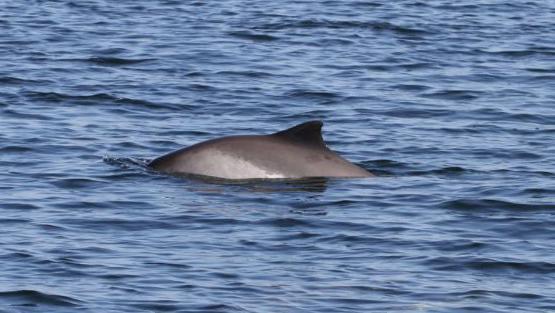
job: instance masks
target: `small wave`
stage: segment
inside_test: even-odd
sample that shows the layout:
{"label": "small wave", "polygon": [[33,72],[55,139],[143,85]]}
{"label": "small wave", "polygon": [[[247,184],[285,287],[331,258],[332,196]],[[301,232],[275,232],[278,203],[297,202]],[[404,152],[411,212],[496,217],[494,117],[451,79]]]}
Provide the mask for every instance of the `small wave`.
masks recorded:
{"label": "small wave", "polygon": [[211,305],[206,305],[198,307],[199,312],[248,312],[248,311],[237,306],[235,306],[224,304],[209,304]]}
{"label": "small wave", "polygon": [[479,98],[481,92],[468,90],[444,90],[440,91],[421,95],[422,97],[447,100],[466,101],[473,100]]}
{"label": "small wave", "polygon": [[174,109],[185,110],[192,107],[185,105],[163,104],[154,103],[146,100],[121,97],[105,93],[99,93],[87,95],[73,95],[55,92],[49,92],[29,91],[23,93],[25,96],[34,101],[43,101],[57,103],[70,102],[71,104],[92,105],[106,105],[110,104],[123,105],[128,105],[134,107],[143,107],[149,109]]}
{"label": "small wave", "polygon": [[40,208],[40,207],[33,204],[25,203],[20,203],[4,202],[6,203],[1,203],[0,206],[2,209],[21,210],[26,210],[24,211],[31,210],[36,210]]}
{"label": "small wave", "polygon": [[550,74],[551,73],[555,73],[555,68],[533,68],[529,67],[531,68],[525,68],[525,70],[530,72],[537,73],[546,73]]}
{"label": "small wave", "polygon": [[158,301],[160,302],[152,301],[143,301],[145,302],[135,303],[131,303],[131,306],[135,307],[135,308],[143,310],[147,310],[149,312],[175,312],[179,311],[182,307],[176,303],[172,304],[171,305],[172,301]]}
{"label": "small wave", "polygon": [[257,222],[257,224],[270,226],[282,228],[286,228],[304,226],[309,226],[312,224],[307,221],[299,219],[293,218],[270,218],[272,219],[267,219]]}
{"label": "small wave", "polygon": [[96,65],[107,66],[118,66],[129,65],[147,62],[155,60],[156,59],[131,59],[127,58],[109,57],[92,57],[85,59],[81,59],[84,61],[96,64]]}
{"label": "small wave", "polygon": [[548,211],[555,210],[555,204],[531,203],[520,203],[501,200],[489,199],[459,199],[457,200],[447,201],[442,203],[441,206],[447,209],[471,211],[490,210],[503,210],[520,212],[525,211]]}
{"label": "small wave", "polygon": [[509,50],[487,51],[479,51],[485,54],[489,54],[498,55],[510,58],[522,58],[539,55],[546,56],[555,56],[555,48],[532,48],[524,50]]}
{"label": "small wave", "polygon": [[315,99],[334,99],[340,97],[340,94],[332,92],[322,91],[313,91],[309,90],[297,89],[298,90],[293,90],[286,93],[285,96],[290,97],[298,98]]}
{"label": "small wave", "polygon": [[417,91],[415,92],[429,90],[431,87],[423,85],[409,84],[396,84],[398,85],[393,85],[392,88],[407,91]]}
{"label": "small wave", "polygon": [[12,224],[27,223],[32,221],[29,219],[10,218],[3,218],[1,219],[0,220],[0,224]]}
{"label": "small wave", "polygon": [[7,109],[2,111],[3,114],[14,118],[30,120],[38,120],[49,121],[54,119],[53,117],[44,115],[42,114],[29,113],[25,113],[10,109]]}
{"label": "small wave", "polygon": [[504,120],[509,121],[523,122],[547,125],[553,125],[553,121],[555,120],[555,115],[541,114],[515,113],[510,112],[497,108],[481,108],[479,109],[473,110],[461,112],[462,111],[457,112],[460,116],[475,120],[477,119],[484,120],[491,120],[500,121]]}
{"label": "small wave", "polygon": [[5,147],[0,147],[0,153],[20,153],[33,151],[34,149],[29,147],[21,146],[3,146]]}
{"label": "small wave", "polygon": [[[494,271],[504,272],[509,271],[514,272],[542,274],[549,274],[555,272],[555,264],[547,262],[525,262],[503,261],[496,260],[490,259],[480,259],[463,262],[461,265],[467,268],[470,268],[474,270],[487,271],[487,272]],[[454,266],[458,267],[457,265]]]}
{"label": "small wave", "polygon": [[276,238],[275,239],[279,241],[286,241],[290,240],[295,241],[301,240],[310,239],[321,236],[321,234],[316,233],[302,232],[298,232],[300,233],[296,233],[281,235]]}
{"label": "small wave", "polygon": [[353,21],[337,20],[315,19],[307,19],[305,20],[286,20],[282,22],[264,24],[254,28],[257,29],[275,30],[292,29],[319,28],[342,29],[367,29],[377,31],[389,31],[399,35],[412,36],[432,34],[430,31],[412,26],[403,26],[394,24],[389,22],[375,21],[365,22],[367,21]]}
{"label": "small wave", "polygon": [[438,175],[443,176],[443,175],[447,176],[458,175],[469,172],[469,170],[462,167],[456,166],[446,166],[448,167],[444,167],[436,169],[427,170],[411,171],[407,171],[406,175],[413,175],[417,176],[426,175]]}
{"label": "small wave", "polygon": [[157,267],[166,267],[174,269],[183,270],[189,269],[193,268],[193,266],[185,264],[176,263],[164,262],[144,262],[144,264],[150,267],[150,266]]}
{"label": "small wave", "polygon": [[[158,229],[174,229],[178,227],[175,223],[147,220],[137,220],[108,218],[104,219],[94,219],[96,220],[74,218],[70,219],[68,218],[57,221],[61,224],[66,225],[72,225],[80,229],[85,228],[94,231],[118,230],[129,231],[148,231]],[[145,203],[144,202],[143,207],[149,207],[149,204]]]}
{"label": "small wave", "polygon": [[19,305],[32,304],[38,304],[71,307],[77,306],[81,301],[67,296],[52,294],[45,293],[34,290],[17,290],[13,291],[8,291],[0,292],[0,298],[11,302],[15,302]]}
{"label": "small wave", "polygon": [[342,38],[322,38],[317,40],[318,45],[326,47],[337,45],[335,46],[343,46],[348,45],[355,44],[355,41],[350,40]]}
{"label": "small wave", "polygon": [[402,175],[412,169],[412,166],[406,163],[401,162],[393,160],[385,159],[379,159],[377,160],[366,161],[362,163],[363,167],[368,169],[371,172],[376,175],[381,176]]}
{"label": "small wave", "polygon": [[514,298],[527,299],[540,299],[544,297],[537,294],[525,293],[521,293],[505,291],[496,290],[492,290],[474,289],[476,290],[471,290],[463,292],[451,293],[450,295],[463,298],[472,299],[483,298],[487,298],[492,296],[496,296],[509,298],[514,299]]}
{"label": "small wave", "polygon": [[66,178],[64,179],[58,179],[54,181],[50,181],[53,185],[63,189],[73,189],[92,188],[97,185],[107,183],[104,181],[95,179],[87,178]]}
{"label": "small wave", "polygon": [[[373,237],[357,235],[335,234],[335,235],[320,237],[316,241],[321,243],[332,244],[342,243],[350,246],[353,245],[358,245],[373,246],[383,244],[384,241],[382,237]],[[401,228],[395,232],[398,233],[408,229]]]}
{"label": "small wave", "polygon": [[279,39],[278,37],[266,34],[249,32],[250,31],[234,31],[232,32],[228,32],[228,35],[238,38],[243,39],[251,40],[257,42],[274,41]]}
{"label": "small wave", "polygon": [[267,72],[253,71],[222,71],[214,73],[219,76],[221,75],[232,76],[242,76],[250,78],[256,78],[271,77],[274,75],[272,74]]}
{"label": "small wave", "polygon": [[428,108],[416,109],[398,108],[400,109],[395,109],[379,112],[386,116],[396,117],[401,118],[427,118],[440,117],[452,115],[456,112],[455,111],[446,109],[430,109]]}
{"label": "small wave", "polygon": [[205,84],[193,83],[194,84],[189,84],[188,86],[191,90],[198,91],[216,91],[219,89],[215,87],[210,85]]}
{"label": "small wave", "polygon": [[0,77],[0,84],[13,85],[23,85],[33,83],[43,82],[44,81],[26,79],[22,79],[20,78],[8,76],[3,76],[5,77]]}
{"label": "small wave", "polygon": [[[425,69],[431,69],[439,67],[436,63],[424,62],[416,62],[414,63],[392,64],[373,64],[365,66],[366,69],[372,71],[388,72],[395,71],[411,71]],[[427,89],[429,88],[424,88]]]}

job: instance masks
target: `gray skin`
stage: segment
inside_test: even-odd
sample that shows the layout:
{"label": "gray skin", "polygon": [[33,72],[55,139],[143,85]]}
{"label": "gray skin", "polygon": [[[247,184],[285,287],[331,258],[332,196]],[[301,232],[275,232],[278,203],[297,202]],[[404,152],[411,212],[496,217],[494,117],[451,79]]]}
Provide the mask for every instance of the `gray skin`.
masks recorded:
{"label": "gray skin", "polygon": [[280,132],[269,135],[252,135],[224,137],[203,142],[175,151],[155,159],[149,163],[149,167],[160,172],[185,175],[190,174],[216,177],[228,179],[291,178],[318,177],[368,177],[373,175],[365,169],[351,163],[326,147],[321,135],[322,121],[310,121]]}

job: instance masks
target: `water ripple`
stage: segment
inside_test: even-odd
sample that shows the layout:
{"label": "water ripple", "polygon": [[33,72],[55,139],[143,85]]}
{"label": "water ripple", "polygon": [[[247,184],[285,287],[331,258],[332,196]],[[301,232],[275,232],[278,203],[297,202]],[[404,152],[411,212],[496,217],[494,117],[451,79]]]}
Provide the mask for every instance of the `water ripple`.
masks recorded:
{"label": "water ripple", "polygon": [[67,307],[73,307],[78,306],[81,301],[77,299],[61,295],[52,294],[40,292],[35,290],[13,290],[11,291],[6,291],[0,292],[0,298],[11,303],[18,306],[25,306],[30,304],[35,305],[37,304],[42,305],[58,306]]}
{"label": "water ripple", "polygon": [[[519,312],[542,313],[555,310],[554,246],[555,188],[554,33],[552,1],[482,1],[478,2],[350,0],[300,1],[89,1],[51,1],[33,5],[20,1],[3,2],[0,18],[0,106],[0,232],[3,241],[0,256],[0,310],[11,312],[266,312]],[[377,174],[369,179],[248,180],[233,181],[193,176],[168,176],[147,169],[149,159],[197,142],[228,135],[269,134],[311,119],[322,119],[325,143],[347,159]],[[286,157],[287,151],[275,150],[276,157]]]}

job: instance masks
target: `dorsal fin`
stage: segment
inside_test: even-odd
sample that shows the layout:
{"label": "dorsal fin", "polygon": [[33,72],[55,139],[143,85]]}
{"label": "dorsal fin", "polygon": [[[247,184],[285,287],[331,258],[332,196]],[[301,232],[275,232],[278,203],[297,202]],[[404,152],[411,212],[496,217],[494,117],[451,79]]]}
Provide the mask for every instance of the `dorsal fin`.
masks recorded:
{"label": "dorsal fin", "polygon": [[298,143],[315,147],[326,148],[325,144],[322,138],[321,129],[323,125],[322,121],[314,120],[316,121],[309,121],[290,128],[273,134],[273,136],[277,136]]}

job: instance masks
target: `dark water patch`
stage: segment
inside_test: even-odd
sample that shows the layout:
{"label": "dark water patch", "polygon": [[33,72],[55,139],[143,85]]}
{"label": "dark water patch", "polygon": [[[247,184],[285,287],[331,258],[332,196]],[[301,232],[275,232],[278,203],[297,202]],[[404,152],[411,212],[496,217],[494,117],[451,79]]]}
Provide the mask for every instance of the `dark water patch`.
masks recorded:
{"label": "dark water patch", "polygon": [[282,241],[286,241],[290,240],[294,241],[303,240],[312,240],[313,238],[321,236],[321,234],[317,233],[312,233],[304,231],[302,231],[297,233],[291,234],[280,235],[276,240]]}
{"label": "dark water patch", "polygon": [[394,160],[384,159],[377,159],[379,160],[364,161],[361,165],[366,168],[375,175],[380,176],[401,175],[410,171],[414,169],[414,165],[409,164]]}
{"label": "dark water patch", "polygon": [[[336,234],[329,236],[320,236],[315,242],[334,245],[337,244],[344,244],[349,247],[358,246],[362,245],[365,246],[375,246],[379,245],[383,243],[383,238],[379,237],[374,237],[359,235]],[[394,232],[397,233],[402,233],[402,230],[408,230],[402,228]]]}
{"label": "dark water patch", "polygon": [[124,231],[135,232],[150,231],[158,229],[162,229],[165,230],[178,228],[179,226],[173,223],[150,220],[128,219],[107,218],[103,219],[94,219],[94,220],[82,218],[74,218],[70,219],[62,219],[57,221],[59,224],[66,225],[78,228],[84,228],[90,231],[100,232],[105,231]]}
{"label": "dark water patch", "polygon": [[389,110],[381,111],[377,111],[381,114],[387,116],[401,118],[434,118],[453,115],[456,111],[445,109],[438,109],[424,108],[420,109],[404,108],[397,108]]}
{"label": "dark water patch", "polygon": [[31,222],[31,220],[29,219],[11,218],[0,218],[0,224],[23,224]]}
{"label": "dark water patch", "polygon": [[346,39],[334,38],[322,38],[324,39],[319,39],[317,42],[318,45],[323,47],[338,46],[342,46],[355,44],[355,41],[350,40]]}
{"label": "dark water patch", "polygon": [[193,266],[185,264],[176,263],[166,262],[145,262],[144,264],[148,266],[162,267],[166,267],[171,268],[177,270],[189,270],[189,269],[193,268]]}
{"label": "dark water patch", "polygon": [[515,299],[542,299],[543,297],[542,295],[530,293],[523,293],[495,290],[476,289],[467,291],[464,292],[452,293],[452,295],[468,299],[486,299],[492,297],[490,296],[495,296],[508,298]]}
{"label": "dark water patch", "polygon": [[549,211],[555,211],[555,204],[533,203],[521,203],[502,200],[488,199],[460,199],[456,200],[442,202],[441,207],[448,209],[455,210],[472,211],[477,213],[486,211],[494,210],[520,212]]}
{"label": "dark water patch", "polygon": [[20,202],[22,203],[14,202],[3,202],[5,203],[0,203],[0,208],[4,209],[15,210],[27,211],[32,210],[36,210],[40,209],[40,207],[34,204],[33,204],[26,202]]}
{"label": "dark water patch", "polygon": [[6,109],[1,112],[1,113],[6,116],[22,120],[30,120],[49,121],[55,119],[51,116],[46,115],[42,114],[30,113],[26,113],[18,111],[15,109]]}
{"label": "dark water patch", "polygon": [[532,80],[540,82],[544,81],[547,82],[551,82],[555,81],[555,75],[536,75],[531,78]]}
{"label": "dark water patch", "polygon": [[259,71],[248,70],[246,71],[221,71],[214,73],[217,75],[235,76],[251,78],[266,78],[271,77],[274,75],[272,73]]}
{"label": "dark water patch", "polygon": [[107,182],[101,180],[89,178],[66,178],[62,179],[58,179],[50,182],[50,183],[57,187],[64,189],[76,189],[91,188],[95,188],[102,185],[107,184]]}
{"label": "dark water patch", "polygon": [[205,182],[231,186],[237,186],[245,189],[251,192],[263,192],[261,193],[272,192],[302,193],[309,192],[322,192],[326,190],[329,180],[328,178],[313,177],[315,178],[291,179],[250,179],[238,181],[226,180],[221,180],[212,178],[202,180]]}
{"label": "dark water patch", "polygon": [[178,215],[170,218],[164,218],[160,219],[169,223],[173,223],[187,225],[195,224],[200,225],[200,227],[214,226],[231,225],[252,225],[252,223],[248,221],[234,218],[214,217],[209,218],[207,217],[201,217],[189,215]]}
{"label": "dark water patch", "polygon": [[546,177],[548,178],[555,177],[555,172],[541,171],[521,170],[500,169],[498,170],[494,170],[490,172],[492,173],[496,173],[505,174],[509,173],[510,174],[521,175],[524,173],[527,175],[533,176]]}
{"label": "dark water patch", "polygon": [[182,306],[178,302],[174,301],[136,301],[136,300],[131,303],[132,307],[143,310],[147,310],[150,312],[181,312]]}
{"label": "dark water patch", "polygon": [[496,273],[499,274],[506,273],[518,275],[535,274],[551,274],[555,269],[555,264],[548,262],[532,262],[524,261],[520,262],[512,261],[505,261],[481,258],[479,259],[462,257],[458,258],[439,257],[426,261],[426,262],[434,267],[435,270],[449,271],[454,270],[463,270],[463,269],[487,272],[492,274]]}
{"label": "dark water patch", "polygon": [[36,223],[35,226],[43,230],[54,232],[60,232],[66,230],[65,228],[58,225],[48,224],[40,223]]}
{"label": "dark water patch", "polygon": [[543,158],[542,156],[532,152],[528,151],[517,150],[511,149],[503,149],[499,148],[493,152],[488,149],[488,150],[481,148],[475,148],[470,152],[474,155],[478,156],[491,157],[495,157],[501,159],[509,159],[511,158],[527,160],[538,160]]}
{"label": "dark water patch", "polygon": [[15,290],[9,291],[0,292],[0,299],[8,302],[12,305],[22,306],[29,305],[47,305],[52,306],[73,307],[77,306],[82,302],[77,299],[62,295],[60,295],[45,293],[34,290]]}
{"label": "dark water patch", "polygon": [[0,41],[0,45],[11,46],[23,46],[36,44],[38,42],[31,40],[2,40],[4,41]]}
{"label": "dark water patch", "polygon": [[13,85],[24,85],[29,84],[44,83],[49,81],[44,80],[40,80],[24,79],[15,77],[7,76],[4,76],[0,77],[0,84]]}
{"label": "dark water patch", "polygon": [[432,87],[424,85],[412,84],[399,84],[391,86],[393,89],[397,89],[405,91],[409,91],[420,92],[428,90],[432,88]]}
{"label": "dark water patch", "polygon": [[[168,109],[173,110],[177,109],[182,110],[186,110],[193,107],[186,105],[178,105],[170,103],[154,103],[146,100],[121,97],[104,93],[99,93],[88,95],[75,95],[53,92],[42,92],[30,91],[23,94],[33,102],[41,101],[39,102],[65,103],[75,105],[110,106],[108,105],[128,106],[132,108],[155,109],[160,109],[164,110]],[[131,113],[134,111],[128,111]]]}
{"label": "dark water patch", "polygon": [[429,31],[421,28],[397,25],[389,22],[373,21],[336,20],[318,19],[302,19],[300,20],[286,20],[281,22],[264,24],[254,28],[256,29],[273,30],[296,29],[326,28],[331,29],[364,29],[376,31],[390,31],[399,35],[426,35],[431,33]]}
{"label": "dark water patch", "polygon": [[261,33],[256,33],[249,31],[235,31],[231,32],[228,32],[228,35],[238,38],[242,39],[249,40],[256,42],[265,42],[278,40],[279,38],[275,36]]}
{"label": "dark water patch", "polygon": [[524,58],[535,56],[545,56],[549,57],[551,56],[555,56],[555,48],[549,49],[540,49],[531,48],[524,50],[509,50],[487,51],[481,50],[480,53],[487,54],[498,55],[504,57],[513,59]]}
{"label": "dark water patch", "polygon": [[84,61],[103,66],[119,66],[130,65],[148,62],[155,60],[153,59],[139,59],[123,58],[115,57],[95,56],[97,57],[92,57],[82,60]]}
{"label": "dark water patch", "polygon": [[535,73],[555,73],[555,68],[543,68],[531,67],[527,67],[529,68],[524,68],[524,70]]}
{"label": "dark water patch", "polygon": [[26,262],[34,258],[36,258],[31,254],[26,252],[22,252],[18,251],[19,252],[12,252],[1,254],[0,255],[0,259],[2,259],[5,261],[17,260],[19,262]]}
{"label": "dark water patch", "polygon": [[215,92],[213,91],[218,91],[218,89],[217,87],[205,84],[194,83],[188,85],[188,89],[189,89],[193,91],[201,91],[206,92],[210,91]]}
{"label": "dark water patch", "polygon": [[52,204],[54,206],[58,208],[73,209],[75,210],[80,209],[84,209],[88,210],[93,209],[97,210],[102,209],[111,209],[128,208],[138,210],[144,209],[147,205],[146,203],[138,201],[110,200],[112,201],[100,201],[96,202],[88,201],[70,201],[56,202]]}
{"label": "dark water patch", "polygon": [[448,167],[437,168],[439,169],[423,170],[412,170],[405,172],[405,174],[410,175],[417,175],[415,176],[428,175],[448,176],[461,175],[467,173],[473,172],[474,171],[457,166],[446,166]]}
{"label": "dark water patch", "polygon": [[114,281],[118,281],[136,278],[137,278],[141,277],[139,275],[125,274],[101,274],[99,275],[95,275],[99,278],[105,280]]}
{"label": "dark water patch", "polygon": [[247,310],[243,309],[240,307],[231,305],[215,303],[216,304],[212,304],[199,306],[193,311],[191,312],[250,312]]}
{"label": "dark water patch", "polygon": [[555,200],[555,189],[543,188],[526,188],[524,189],[519,191],[520,194],[525,195],[530,195],[534,197],[540,198],[552,196],[553,196]]}
{"label": "dark water patch", "polygon": [[422,97],[428,98],[448,100],[459,101],[468,101],[473,100],[479,98],[481,93],[476,91],[466,90],[444,90],[431,93],[421,94]]}
{"label": "dark water patch", "polygon": [[285,228],[306,227],[311,226],[311,223],[307,221],[301,219],[293,218],[271,218],[273,219],[268,219],[257,222],[257,224],[262,225],[266,225],[281,228]]}
{"label": "dark water patch", "polygon": [[465,240],[459,240],[455,241],[451,240],[445,240],[443,241],[436,241],[430,244],[430,248],[445,252],[459,252],[476,253],[479,251],[490,251],[493,249],[500,249],[489,243],[473,241]]}
{"label": "dark water patch", "polygon": [[521,122],[542,124],[543,125],[553,125],[553,121],[555,120],[555,115],[543,114],[514,113],[505,111],[499,108],[482,108],[464,112],[459,112],[459,115],[471,118],[485,120],[494,120],[498,121],[501,120]]}
{"label": "dark water patch", "polygon": [[[431,69],[439,67],[436,63],[424,62],[414,62],[416,63],[392,64],[373,64],[364,66],[365,69],[372,71],[388,72],[397,71],[405,71],[409,72],[414,70]],[[413,87],[414,91],[414,85],[408,85],[408,88]],[[407,85],[400,85],[406,88]]]}
{"label": "dark water patch", "polygon": [[0,147],[0,153],[17,153],[15,154],[30,152],[34,150],[32,147],[24,146],[3,146],[5,147]]}
{"label": "dark water patch", "polygon": [[284,95],[288,98],[301,98],[305,99],[324,100],[333,100],[338,98],[342,96],[341,95],[334,92],[320,91],[304,90],[300,89],[299,90],[295,90],[289,91]]}

